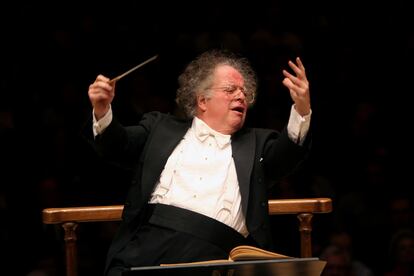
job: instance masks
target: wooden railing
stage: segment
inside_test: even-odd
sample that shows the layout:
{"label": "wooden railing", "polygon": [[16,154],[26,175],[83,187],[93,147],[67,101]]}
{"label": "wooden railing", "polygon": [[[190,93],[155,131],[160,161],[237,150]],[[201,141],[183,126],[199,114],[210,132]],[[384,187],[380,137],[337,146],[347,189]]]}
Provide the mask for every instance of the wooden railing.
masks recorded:
{"label": "wooden railing", "polygon": [[[108,206],[72,207],[62,208],[48,208],[43,210],[43,223],[48,224],[61,224],[64,230],[64,235],[66,255],[66,276],[77,276],[77,247],[76,243],[77,239],[77,230],[79,223],[91,222],[120,221],[124,205],[110,205]],[[330,198],[310,198],[306,199],[275,199],[269,200],[269,215],[296,215],[299,221],[299,227],[301,251],[301,258],[312,257],[312,245],[311,241],[312,223],[313,214],[322,213],[328,213],[332,211],[332,202]]]}

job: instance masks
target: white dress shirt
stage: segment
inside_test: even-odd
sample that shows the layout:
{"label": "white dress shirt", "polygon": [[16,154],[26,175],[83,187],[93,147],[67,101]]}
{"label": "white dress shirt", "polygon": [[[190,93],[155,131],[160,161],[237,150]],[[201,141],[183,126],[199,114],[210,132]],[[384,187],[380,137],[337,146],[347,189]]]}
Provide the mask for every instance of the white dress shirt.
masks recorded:
{"label": "white dress shirt", "polygon": [[168,204],[187,209],[200,213],[215,219],[224,223],[246,236],[248,233],[245,225],[245,221],[241,207],[241,199],[235,166],[232,156],[232,149],[230,143],[231,136],[222,134],[215,131],[201,120],[195,117],[190,128],[169,158],[153,193],[150,202]]}

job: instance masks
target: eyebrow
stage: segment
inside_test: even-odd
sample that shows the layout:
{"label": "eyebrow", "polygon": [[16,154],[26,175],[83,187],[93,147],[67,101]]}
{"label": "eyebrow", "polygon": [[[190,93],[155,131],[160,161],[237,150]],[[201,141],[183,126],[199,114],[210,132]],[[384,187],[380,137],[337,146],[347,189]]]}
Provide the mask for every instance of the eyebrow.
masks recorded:
{"label": "eyebrow", "polygon": [[243,86],[242,86],[232,83],[227,83],[229,84],[218,85],[218,87],[227,87],[231,86],[236,87],[240,87],[245,88],[244,84]]}

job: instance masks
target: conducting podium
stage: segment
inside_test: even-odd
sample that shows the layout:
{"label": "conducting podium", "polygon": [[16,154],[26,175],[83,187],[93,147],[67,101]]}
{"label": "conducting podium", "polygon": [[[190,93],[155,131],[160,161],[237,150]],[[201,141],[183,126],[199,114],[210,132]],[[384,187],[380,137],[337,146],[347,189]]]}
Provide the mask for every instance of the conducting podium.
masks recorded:
{"label": "conducting podium", "polygon": [[157,266],[135,267],[132,268],[128,271],[123,272],[122,276],[139,276],[143,275],[148,276],[229,276],[320,276],[326,264],[326,261],[322,261],[317,258],[290,258],[292,259],[272,260],[241,261],[220,263],[184,264],[179,264],[171,266]]}

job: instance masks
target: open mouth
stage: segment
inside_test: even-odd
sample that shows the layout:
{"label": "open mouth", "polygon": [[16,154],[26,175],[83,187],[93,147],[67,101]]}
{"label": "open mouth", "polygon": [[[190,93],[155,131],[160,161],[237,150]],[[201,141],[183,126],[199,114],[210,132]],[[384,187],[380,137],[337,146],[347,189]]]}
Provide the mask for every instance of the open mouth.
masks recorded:
{"label": "open mouth", "polygon": [[245,110],[242,106],[238,106],[233,108],[232,107],[232,111],[234,111],[238,113],[239,114],[243,114]]}

